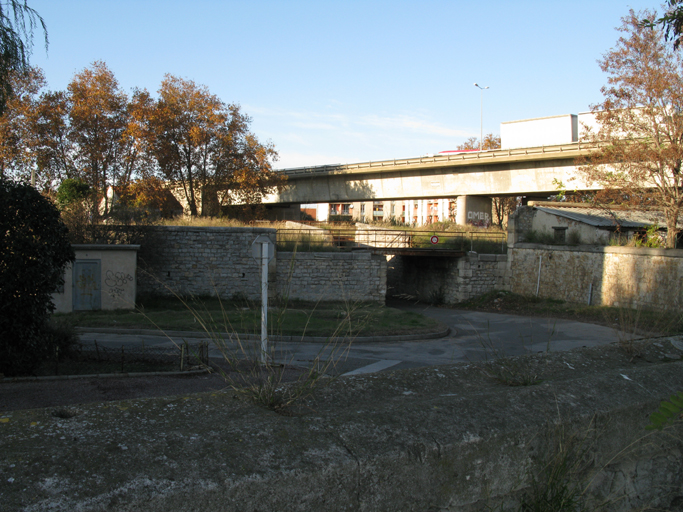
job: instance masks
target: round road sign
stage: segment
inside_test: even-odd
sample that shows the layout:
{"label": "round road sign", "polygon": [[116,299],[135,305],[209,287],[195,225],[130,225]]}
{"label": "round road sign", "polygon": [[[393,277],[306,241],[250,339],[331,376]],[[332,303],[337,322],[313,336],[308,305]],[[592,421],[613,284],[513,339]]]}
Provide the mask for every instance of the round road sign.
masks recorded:
{"label": "round road sign", "polygon": [[438,244],[439,239],[438,236],[435,235],[430,238],[432,244]]}

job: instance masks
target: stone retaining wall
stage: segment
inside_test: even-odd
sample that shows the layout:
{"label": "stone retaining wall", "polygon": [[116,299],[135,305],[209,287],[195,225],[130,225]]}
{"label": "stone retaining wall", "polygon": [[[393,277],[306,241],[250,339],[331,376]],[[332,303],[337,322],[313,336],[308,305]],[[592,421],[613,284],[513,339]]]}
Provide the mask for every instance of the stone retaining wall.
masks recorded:
{"label": "stone retaining wall", "polygon": [[269,236],[272,242],[276,242],[276,230],[267,228],[231,228],[170,226],[151,228],[147,242],[143,242],[139,255],[138,292],[165,295],[176,293],[182,295],[213,296],[217,295],[226,298],[241,296],[251,299],[260,298],[260,267],[252,255],[251,243],[261,234]]}
{"label": "stone retaining wall", "polygon": [[373,255],[368,251],[354,251],[349,253],[326,252],[322,253],[279,253],[277,261],[277,293],[281,295],[287,294],[290,298],[317,301],[335,300],[366,301],[384,303],[386,295],[387,265],[384,256]]}
{"label": "stone retaining wall", "polygon": [[641,248],[580,246],[548,246],[537,244],[516,244],[510,251],[510,291],[525,295],[536,295],[537,287],[539,297],[559,299],[570,302],[621,307],[672,308],[680,310],[683,306],[683,250],[672,250]]}
{"label": "stone retaining wall", "polygon": [[391,256],[388,264],[387,279],[390,296],[401,296],[406,295],[430,302],[451,304],[461,302],[496,289],[509,289],[510,282],[507,255],[492,255],[469,253],[467,257],[455,258],[446,258],[418,256]]}
{"label": "stone retaining wall", "polygon": [[[154,227],[139,251],[138,293],[169,295],[219,296],[223,298],[244,297],[254,301],[260,299],[260,267],[252,255],[252,244],[257,236],[265,234],[275,243],[277,230],[266,228],[206,228],[184,227]],[[269,280],[271,293],[288,294],[293,298],[318,301],[358,300],[384,303],[386,292],[386,262],[383,256],[374,256],[365,251],[349,253],[298,253],[292,266],[292,253],[278,252],[269,266]]]}

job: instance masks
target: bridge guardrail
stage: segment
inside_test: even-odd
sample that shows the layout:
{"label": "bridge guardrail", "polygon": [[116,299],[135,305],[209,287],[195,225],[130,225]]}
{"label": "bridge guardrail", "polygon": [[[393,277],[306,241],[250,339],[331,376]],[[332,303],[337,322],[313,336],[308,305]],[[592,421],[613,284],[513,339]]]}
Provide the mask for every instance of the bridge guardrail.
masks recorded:
{"label": "bridge guardrail", "polygon": [[[490,254],[504,254],[507,249],[507,232],[473,231],[441,231],[427,230],[371,229],[357,230],[350,228],[329,229],[325,235],[304,229],[277,229],[277,248],[281,251],[305,251],[309,252],[320,251],[341,251],[363,248],[374,249],[422,249],[468,251]],[[431,237],[437,237],[434,242]]]}
{"label": "bridge guardrail", "polygon": [[518,148],[458,153],[450,155],[433,155],[414,158],[385,160],[346,164],[327,165],[286,169],[282,169],[278,171],[290,176],[294,176],[364,170],[378,170],[383,168],[402,167],[414,165],[433,163],[455,163],[467,161],[491,161],[498,158],[534,155],[557,155],[561,157],[563,153],[584,153],[595,149],[600,146],[593,143],[585,143],[577,142],[576,143],[548,146],[544,146],[525,148]]}

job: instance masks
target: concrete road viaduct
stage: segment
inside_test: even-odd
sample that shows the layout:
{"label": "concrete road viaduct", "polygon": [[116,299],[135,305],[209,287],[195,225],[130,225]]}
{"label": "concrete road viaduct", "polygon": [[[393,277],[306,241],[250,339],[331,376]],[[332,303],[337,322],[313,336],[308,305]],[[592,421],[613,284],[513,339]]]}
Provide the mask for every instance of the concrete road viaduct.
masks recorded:
{"label": "concrete road viaduct", "polygon": [[[364,200],[392,200],[442,198],[470,196],[511,196],[544,197],[557,192],[560,181],[570,190],[598,190],[598,185],[586,183],[578,171],[577,161],[580,157],[588,154],[593,146],[575,142],[558,145],[459,153],[448,155],[430,155],[425,157],[282,170],[288,177],[288,184],[283,191],[267,196],[263,201],[268,204],[294,204],[348,202]],[[458,201],[458,217],[465,213],[466,201]]]}

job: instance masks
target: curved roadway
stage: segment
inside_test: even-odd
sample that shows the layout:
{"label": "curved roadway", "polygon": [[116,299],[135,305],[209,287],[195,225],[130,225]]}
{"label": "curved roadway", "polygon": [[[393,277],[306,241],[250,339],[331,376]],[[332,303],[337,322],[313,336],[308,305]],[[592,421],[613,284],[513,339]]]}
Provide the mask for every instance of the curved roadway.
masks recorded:
{"label": "curved roadway", "polygon": [[[547,351],[562,351],[584,346],[595,346],[618,341],[623,334],[609,327],[567,320],[468,311],[417,304],[400,303],[391,305],[400,309],[414,311],[439,320],[450,327],[450,333],[444,338],[413,341],[392,341],[389,337],[384,341],[369,343],[357,342],[334,346],[328,344],[305,342],[276,342],[273,357],[279,362],[307,366],[318,357],[326,359],[332,356],[337,363],[333,373],[349,375],[406,368],[411,368],[489,359],[506,355],[510,356]],[[145,346],[171,346],[187,338],[189,343],[207,339],[202,333],[195,333],[169,338],[163,335],[133,334],[124,330],[113,333],[98,332],[94,329],[84,331],[81,335],[82,341],[87,344],[97,340],[98,345],[118,348],[122,345],[138,345],[144,340]],[[213,347],[210,352],[212,358],[221,354]]]}

